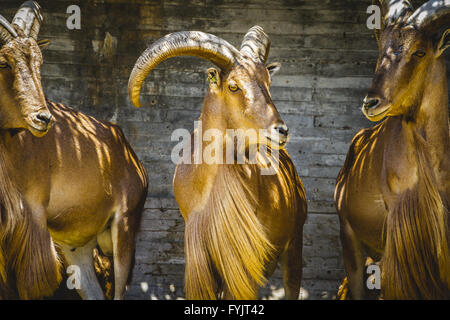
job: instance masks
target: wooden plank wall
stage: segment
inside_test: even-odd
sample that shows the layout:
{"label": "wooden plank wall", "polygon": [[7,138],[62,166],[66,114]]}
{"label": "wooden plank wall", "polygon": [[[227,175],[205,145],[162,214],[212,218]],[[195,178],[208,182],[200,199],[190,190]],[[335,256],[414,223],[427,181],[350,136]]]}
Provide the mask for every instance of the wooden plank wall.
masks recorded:
{"label": "wooden plank wall", "polygon": [[[344,160],[351,138],[361,128],[371,125],[360,112],[361,102],[370,83],[377,56],[377,47],[373,34],[366,26],[368,0],[180,0],[85,0],[41,0],[45,18],[40,37],[51,39],[52,44],[44,54],[45,62],[42,72],[45,92],[52,101],[62,102],[91,115],[116,122],[120,125],[148,171],[150,182],[150,189],[139,239],[133,279],[127,299],[174,299],[183,297],[184,266],[183,243],[184,224],[173,196],[171,185],[175,165],[170,160],[171,149],[177,142],[170,142],[170,135],[177,127],[192,130],[194,121],[198,118],[207,85],[205,71],[211,64],[195,58],[176,58],[159,65],[145,83],[142,100],[145,107],[138,109],[133,108],[127,98],[127,81],[134,62],[147,45],[170,32],[185,30],[198,30],[212,33],[238,46],[247,30],[255,24],[261,25],[271,37],[272,45],[269,62],[282,62],[282,71],[274,78],[271,91],[275,103],[292,134],[288,148],[307,191],[309,214],[304,231],[304,261],[302,297],[306,299],[332,299],[344,274],[338,230],[339,225],[333,202],[335,179]],[[68,30],[66,26],[66,8],[74,3],[82,9],[82,30]],[[260,296],[266,298],[281,298],[283,294],[280,272],[278,270]],[[2,0],[1,13],[10,19],[22,1]],[[414,1],[416,7],[422,1]]]}

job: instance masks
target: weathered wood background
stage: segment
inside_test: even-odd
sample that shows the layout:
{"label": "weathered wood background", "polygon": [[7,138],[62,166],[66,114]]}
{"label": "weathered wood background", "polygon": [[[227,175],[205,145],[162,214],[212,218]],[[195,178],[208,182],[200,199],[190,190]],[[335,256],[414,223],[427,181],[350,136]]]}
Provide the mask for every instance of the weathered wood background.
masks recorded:
{"label": "weathered wood background", "polygon": [[[45,19],[40,38],[49,38],[53,42],[44,54],[43,83],[47,97],[56,102],[62,102],[96,117],[116,122],[120,125],[148,171],[150,182],[149,195],[138,240],[136,262],[132,284],[126,297],[130,299],[173,299],[183,297],[184,266],[183,239],[184,224],[174,200],[171,185],[175,166],[170,159],[171,148],[177,143],[169,141],[172,131],[178,128],[192,129],[194,120],[198,118],[207,85],[205,71],[209,64],[196,58],[176,58],[159,65],[146,82],[143,92],[143,109],[133,109],[127,97],[127,81],[134,62],[148,44],[170,32],[185,30],[197,30],[213,33],[238,47],[247,29],[256,24],[261,25],[273,40],[269,61],[282,62],[282,70],[274,79],[271,91],[276,105],[292,134],[288,149],[306,188],[309,210],[304,232],[304,261],[302,299],[333,299],[344,273],[339,236],[339,225],[333,202],[335,179],[343,162],[352,137],[361,128],[371,125],[360,112],[361,102],[370,83],[377,56],[377,47],[373,34],[366,26],[368,0],[185,0],[181,1],[169,0],[40,0]],[[74,3],[82,9],[81,30],[68,30],[66,26],[66,8]],[[260,296],[267,298],[279,298],[283,296],[280,274],[278,270]],[[10,19],[22,1],[2,0],[1,13]],[[414,1],[416,7],[422,1]]]}

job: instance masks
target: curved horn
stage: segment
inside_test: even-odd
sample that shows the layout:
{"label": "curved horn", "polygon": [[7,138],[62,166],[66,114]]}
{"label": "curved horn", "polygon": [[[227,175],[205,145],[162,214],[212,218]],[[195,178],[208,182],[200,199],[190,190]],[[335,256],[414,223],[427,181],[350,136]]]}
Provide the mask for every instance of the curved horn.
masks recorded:
{"label": "curved horn", "polygon": [[240,53],[230,44],[224,40],[210,34],[197,31],[183,31],[170,34],[158,40],[148,47],[138,59],[134,66],[129,79],[128,88],[129,97],[134,106],[140,107],[139,95],[144,81],[146,77],[154,67],[163,61],[169,58],[179,56],[196,56],[207,60],[213,63],[226,72],[237,62],[240,57]]}
{"label": "curved horn", "polygon": [[241,54],[249,56],[255,60],[260,62],[265,63],[268,57],[270,49],[270,43],[271,45],[270,39],[266,33],[264,32],[262,27],[258,26],[253,26],[255,27],[250,28],[245,36],[240,49]]}
{"label": "curved horn", "polygon": [[[417,9],[408,19],[407,23],[413,25],[418,29],[422,29],[431,25],[438,24],[438,26],[440,21],[445,22],[446,16],[450,14],[450,0],[430,0]],[[447,23],[449,23],[447,18]]]}
{"label": "curved horn", "polygon": [[40,26],[43,20],[43,17],[40,11],[40,7],[38,3],[34,1],[25,1],[19,9],[13,19],[12,24],[14,24],[18,27],[23,31],[25,35],[31,37],[37,41],[38,34],[40,29]]}
{"label": "curved horn", "polygon": [[408,13],[412,13],[413,11],[413,7],[409,1],[407,0],[390,0],[386,3],[387,7],[387,13],[385,17],[386,25],[397,23],[401,20],[404,19],[406,14]]}
{"label": "curved horn", "polygon": [[379,29],[375,28],[374,31],[375,35],[379,48],[381,47],[380,40],[380,35],[382,31],[385,27],[399,22],[404,20],[407,14],[413,12],[413,8],[409,1],[405,0],[372,0],[372,4],[376,5],[380,8],[381,12],[381,28]]}
{"label": "curved horn", "polygon": [[8,21],[8,20],[1,15],[0,16],[0,44],[2,45],[7,43],[8,42],[14,37],[14,38],[18,36],[15,30]]}

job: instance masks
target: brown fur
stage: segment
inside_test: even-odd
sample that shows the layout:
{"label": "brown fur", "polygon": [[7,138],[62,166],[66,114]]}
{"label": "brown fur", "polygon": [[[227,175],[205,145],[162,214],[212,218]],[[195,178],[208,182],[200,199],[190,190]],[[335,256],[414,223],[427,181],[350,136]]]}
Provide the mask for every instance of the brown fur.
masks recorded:
{"label": "brown fur", "polygon": [[[215,299],[218,290],[214,277],[216,271],[232,297],[236,299],[246,299],[257,296],[255,284],[262,286],[266,280],[264,275],[265,265],[270,259],[274,249],[267,237],[265,230],[256,216],[257,197],[247,186],[244,170],[241,166],[224,166],[219,173],[207,204],[202,211],[191,213],[186,224],[185,238],[186,270],[185,286],[188,299]],[[253,171],[257,171],[257,167],[244,167]],[[256,172],[252,174],[260,174]]]}
{"label": "brown fur", "polygon": [[[67,211],[52,212],[51,218],[32,213],[25,200],[10,179],[0,185],[0,192],[6,195],[10,202],[1,202],[4,207],[18,208],[16,212],[2,208],[2,256],[5,262],[0,264],[2,280],[7,282],[0,285],[0,298],[36,299],[52,295],[60,280],[59,263],[49,231],[55,235],[57,244],[74,240],[73,246],[82,245],[86,240],[94,237],[104,229],[110,215],[115,213],[108,206],[105,211],[86,212],[87,216],[80,216],[78,212]],[[117,196],[117,203],[124,203],[129,210],[125,226],[120,225],[119,229],[127,230],[127,238],[121,243],[123,252],[134,256],[134,239],[139,226],[140,217],[147,190],[147,174],[118,127],[104,124],[67,107],[49,102],[48,107],[57,119],[54,128],[43,138],[34,138],[27,132],[21,132],[8,139],[8,148],[13,148],[16,161],[21,169],[19,173],[37,166],[29,161],[23,150],[29,148],[44,150],[54,143],[58,136],[65,132],[65,128],[76,128],[80,134],[79,143],[103,140],[103,148],[97,149],[92,146],[86,147],[83,158],[87,164],[87,152],[100,152],[103,160],[102,171],[97,172],[96,183],[103,198],[90,200],[109,202],[115,199],[110,192],[132,192],[132,196]],[[42,153],[34,153],[34,159],[40,159],[44,169],[48,171],[50,161],[60,171],[65,165],[59,154],[68,159],[76,159],[76,150],[71,149],[68,153],[66,148],[70,144],[59,144],[57,149],[46,155]],[[17,176],[18,172],[5,165],[8,161],[0,161],[0,165],[6,168],[0,172],[0,178],[5,179],[5,174]],[[20,185],[26,188],[32,174],[42,173],[38,170],[32,169],[28,175],[20,176]],[[133,264],[133,257],[125,270],[129,281]],[[80,162],[67,167],[77,172]],[[126,184],[113,184],[114,173],[120,176],[117,182]],[[84,197],[83,188],[77,189],[81,191],[72,195]],[[89,167],[98,165],[96,158]],[[40,177],[33,177],[32,181],[41,181]],[[0,152],[1,157],[6,157],[8,153]],[[48,190],[49,186],[44,184],[42,190]],[[107,150],[117,147],[116,153]],[[81,177],[80,183],[86,184],[86,180]],[[107,290],[106,295],[111,294],[112,287]],[[87,218],[91,219],[89,224],[84,223]],[[72,229],[77,237],[73,238]],[[62,218],[69,219],[66,223]],[[72,185],[77,182],[72,179]],[[22,203],[23,209],[18,205]],[[111,275],[106,276],[111,280]]]}
{"label": "brown fur", "polygon": [[110,257],[103,254],[99,248],[95,248],[93,253],[94,255],[94,266],[96,273],[98,279],[103,291],[104,291],[106,299],[112,300],[114,296],[114,272]]}
{"label": "brown fur", "polygon": [[357,299],[365,298],[364,277],[364,259],[366,254],[380,261],[382,276],[382,297],[389,299],[445,299],[449,297],[450,287],[450,272],[448,208],[450,193],[450,142],[448,122],[448,91],[443,53],[447,46],[445,34],[441,29],[448,30],[448,17],[450,8],[442,2],[428,2],[426,8],[431,6],[440,13],[432,19],[432,24],[409,25],[414,12],[408,1],[391,1],[386,5],[392,6],[385,22],[377,36],[380,53],[372,83],[362,107],[363,114],[371,121],[385,120],[373,128],[360,131],[353,140],[344,165],[338,177],[335,193],[336,208],[339,214],[344,260],[348,278],[349,295]]}
{"label": "brown fur", "polygon": [[445,207],[440,194],[436,187],[437,181],[427,159],[426,142],[416,135],[418,173],[419,179],[417,183],[413,188],[405,190],[398,198],[396,203],[387,217],[386,226],[386,241],[384,254],[381,261],[382,271],[382,286],[385,299],[450,299],[450,260],[447,223],[448,217],[448,208]]}
{"label": "brown fur", "polygon": [[46,42],[36,42],[41,16],[37,3],[27,2],[24,8],[29,11],[25,20],[34,27],[30,34],[17,25],[9,26],[6,19],[2,19],[0,39],[0,201],[2,206],[0,216],[0,297],[12,297],[15,291],[19,298],[28,299],[41,298],[52,294],[61,279],[59,272],[60,263],[53,242],[57,244],[66,264],[79,266],[83,275],[78,293],[86,299],[103,299],[104,295],[96,278],[92,252],[97,244],[112,252],[114,259],[114,298],[119,299],[123,298],[127,282],[130,278],[135,246],[135,242],[148,185],[146,172],[118,126],[97,120],[65,106],[47,102],[41,84],[40,69],[43,62],[40,44],[45,48]]}
{"label": "brown fur", "polygon": [[[2,251],[0,255],[1,278],[0,287],[0,297],[7,298],[34,299],[50,295],[56,290],[61,279],[60,270],[60,263],[55,250],[53,242],[47,229],[42,227],[42,221],[36,219],[9,176],[8,169],[9,160],[4,152],[0,152],[0,191],[2,210],[2,223],[0,240]],[[7,283],[9,278],[14,278],[17,285],[16,290],[12,290],[12,285]],[[5,147],[0,143],[0,148]]]}
{"label": "brown fur", "polygon": [[[168,35],[152,44],[139,58],[130,76],[129,87],[130,98],[135,106],[139,106],[139,95],[144,79],[157,64],[168,58],[178,55],[192,55],[207,59],[222,69],[208,68],[209,89],[205,97],[200,119],[203,126],[196,128],[196,133],[204,134],[212,129],[223,142],[215,141],[215,154],[222,158],[210,163],[195,164],[182,162],[177,165],[173,182],[174,194],[186,223],[185,238],[186,271],[185,276],[186,297],[190,299],[257,299],[258,289],[275,270],[277,262],[281,258],[286,299],[298,299],[301,284],[302,262],[302,233],[306,215],[306,199],[303,186],[287,152],[283,149],[288,140],[288,129],[276,109],[269,92],[271,77],[280,67],[278,63],[265,65],[269,50],[270,40],[261,27],[255,26],[249,30],[244,39],[241,52],[223,40],[212,35],[199,32],[184,31]],[[235,133],[254,129],[256,141],[242,143],[248,149],[256,144],[280,150],[280,169],[274,174],[267,176],[260,174],[264,161],[254,164],[236,162],[244,153],[236,148],[231,155],[227,149],[227,142],[237,145]],[[195,160],[199,153],[204,154],[211,145],[203,144],[196,150],[192,148],[183,155]],[[236,161],[227,164],[227,154]],[[184,146],[195,145],[194,138]],[[241,138],[245,139],[245,133],[239,133]]]}
{"label": "brown fur", "polygon": [[[185,239],[186,270],[185,283],[186,295],[188,299],[257,299],[258,289],[274,271],[273,267],[281,256],[287,257],[283,264],[286,298],[297,299],[301,276],[302,227],[306,216],[306,199],[302,184],[287,152],[281,148],[278,174],[262,177],[259,165],[238,164],[226,165],[194,165],[178,164],[174,178],[174,186],[175,196],[186,222]],[[206,96],[202,114],[203,129],[218,128],[223,132],[227,130],[226,118],[214,117],[211,110],[218,105],[231,113],[236,111],[224,104],[225,99],[236,99],[240,104],[248,100],[238,101],[239,95],[226,96],[228,88],[225,84],[222,92],[214,92],[212,87]],[[276,119],[261,118],[270,124],[281,120],[275,110]],[[265,110],[263,105],[253,104],[254,112],[259,108]],[[267,77],[267,73],[264,69],[259,72]],[[231,76],[233,72],[229,75],[223,76],[222,81]],[[250,73],[244,69],[247,77]]]}
{"label": "brown fur", "polygon": [[[273,271],[271,266],[286,252],[290,245],[280,241],[280,238],[290,237],[293,231],[301,240],[304,217],[297,216],[297,212],[302,213],[306,212],[306,207],[305,196],[304,189],[286,150],[281,149],[278,173],[274,176],[260,176],[261,165],[225,165],[219,166],[209,198],[201,210],[191,212],[186,219],[185,240],[186,274],[185,279],[186,298],[191,299],[257,299],[258,287],[263,286]],[[293,299],[298,298],[289,289],[289,282],[286,278],[286,297]],[[281,203],[271,203],[272,211],[266,201],[274,201],[279,198]],[[301,278],[301,270],[293,269],[291,271]],[[284,263],[284,270],[289,270],[289,263],[287,259]],[[295,249],[298,244],[295,240],[290,240]],[[283,237],[279,232],[286,232]],[[283,225],[290,223],[289,227]],[[301,256],[295,256],[301,260]],[[271,220],[276,218],[277,222]]]}

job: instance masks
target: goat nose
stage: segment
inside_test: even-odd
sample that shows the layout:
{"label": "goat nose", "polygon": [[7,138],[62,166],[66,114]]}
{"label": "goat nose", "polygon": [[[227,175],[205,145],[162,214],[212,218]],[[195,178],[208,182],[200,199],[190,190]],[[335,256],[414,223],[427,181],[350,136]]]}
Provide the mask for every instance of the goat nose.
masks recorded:
{"label": "goat nose", "polygon": [[366,111],[367,110],[377,107],[380,103],[380,99],[376,98],[369,98],[366,96],[363,101],[363,107]]}
{"label": "goat nose", "polygon": [[36,115],[36,119],[45,124],[46,125],[47,125],[51,122],[52,118],[52,114],[51,116],[50,112],[40,112]]}
{"label": "goat nose", "polygon": [[289,130],[286,124],[278,124],[273,127],[273,130],[283,136],[287,137],[288,135]]}

